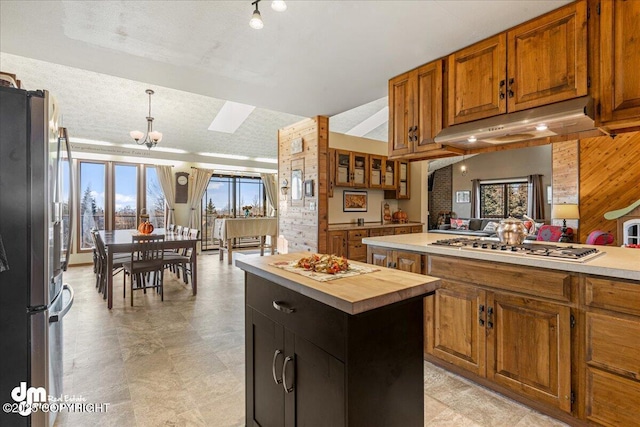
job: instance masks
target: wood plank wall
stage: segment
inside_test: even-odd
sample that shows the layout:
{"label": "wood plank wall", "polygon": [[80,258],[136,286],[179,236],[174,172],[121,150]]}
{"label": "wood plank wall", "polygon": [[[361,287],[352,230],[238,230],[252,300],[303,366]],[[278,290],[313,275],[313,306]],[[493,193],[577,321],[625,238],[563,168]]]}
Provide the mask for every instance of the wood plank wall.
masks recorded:
{"label": "wood plank wall", "polygon": [[622,236],[617,235],[616,221],[605,220],[603,216],[607,211],[623,208],[640,199],[640,132],[633,132],[618,135],[614,140],[608,136],[584,139],[579,142],[580,189],[579,187],[580,200],[581,228],[584,232],[580,235],[580,241],[585,242],[589,232],[596,230],[602,230],[613,234],[616,238],[614,244],[618,245]]}
{"label": "wood plank wall", "polygon": [[[552,204],[557,204],[564,203],[575,204],[579,203],[579,152],[577,139],[571,141],[557,142],[552,145]],[[579,242],[580,234],[580,229],[578,229],[578,221],[574,220],[567,220],[567,226],[573,228],[576,235],[574,239]],[[557,225],[562,225],[562,220],[552,220],[552,224]],[[584,215],[581,211],[581,217]]]}
{"label": "wood plank wall", "polygon": [[[278,178],[280,183],[286,178],[291,186],[291,162],[304,163],[303,180],[314,180],[314,197],[304,197],[302,201],[291,201],[291,189],[286,197],[280,197],[278,211],[280,236],[286,240],[286,252],[326,252],[327,209],[328,205],[327,197],[328,169],[327,157],[328,147],[328,117],[319,116],[307,119],[278,130]],[[291,141],[297,138],[303,138],[303,152],[291,155],[290,150]],[[315,210],[310,209],[312,203],[316,204]],[[281,250],[283,245],[279,243]]]}

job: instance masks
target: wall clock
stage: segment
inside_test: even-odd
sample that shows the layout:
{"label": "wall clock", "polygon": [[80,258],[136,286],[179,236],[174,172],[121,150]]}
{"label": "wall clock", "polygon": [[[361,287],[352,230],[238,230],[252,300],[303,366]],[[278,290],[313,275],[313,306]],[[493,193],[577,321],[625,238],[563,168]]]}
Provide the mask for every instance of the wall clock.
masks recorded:
{"label": "wall clock", "polygon": [[176,172],[176,184],[175,199],[175,203],[187,203],[188,199],[188,178],[189,174],[185,172]]}

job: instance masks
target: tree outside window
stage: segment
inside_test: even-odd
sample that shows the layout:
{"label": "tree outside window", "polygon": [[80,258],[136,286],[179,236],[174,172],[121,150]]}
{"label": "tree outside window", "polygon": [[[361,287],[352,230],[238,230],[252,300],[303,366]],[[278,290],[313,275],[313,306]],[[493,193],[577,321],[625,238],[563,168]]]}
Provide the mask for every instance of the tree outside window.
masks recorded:
{"label": "tree outside window", "polygon": [[510,217],[521,218],[527,213],[528,199],[528,184],[525,180],[521,182],[511,182],[480,184],[480,216],[483,218],[505,218]]}

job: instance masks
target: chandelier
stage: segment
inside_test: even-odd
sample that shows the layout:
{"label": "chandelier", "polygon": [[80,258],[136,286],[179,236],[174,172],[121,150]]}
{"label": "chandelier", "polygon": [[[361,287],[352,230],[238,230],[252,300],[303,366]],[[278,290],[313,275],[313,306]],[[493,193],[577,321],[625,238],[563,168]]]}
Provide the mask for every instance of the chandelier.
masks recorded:
{"label": "chandelier", "polygon": [[153,131],[153,122],[154,118],[151,115],[151,97],[154,93],[154,91],[150,89],[147,89],[146,92],[149,96],[149,113],[146,118],[147,122],[147,131],[146,135],[140,131],[131,131],[130,136],[135,140],[138,145],[146,145],[147,148],[150,149],[156,146],[158,142],[162,141],[162,133],[157,131]]}

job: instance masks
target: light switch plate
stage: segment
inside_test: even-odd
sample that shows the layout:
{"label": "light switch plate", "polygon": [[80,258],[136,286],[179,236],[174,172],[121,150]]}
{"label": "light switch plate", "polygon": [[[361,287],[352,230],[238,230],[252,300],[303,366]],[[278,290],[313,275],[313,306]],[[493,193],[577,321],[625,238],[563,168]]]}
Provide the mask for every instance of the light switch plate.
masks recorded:
{"label": "light switch plate", "polygon": [[309,210],[311,211],[315,211],[316,209],[316,202],[310,202],[309,205]]}

